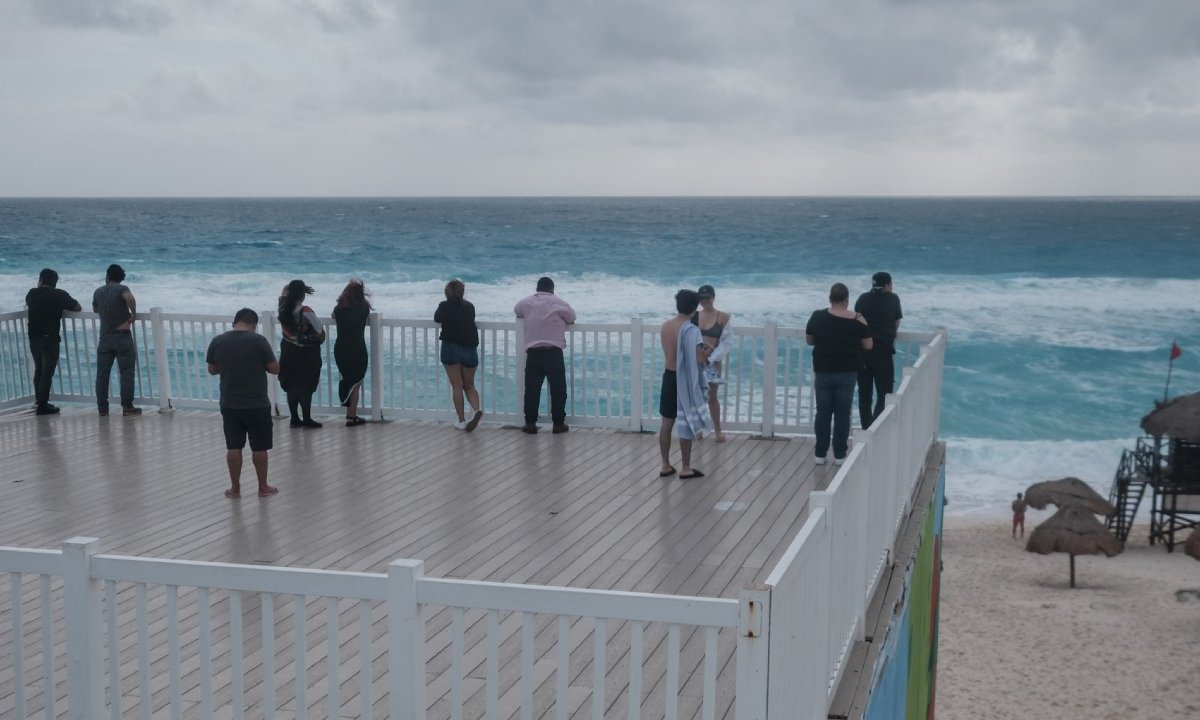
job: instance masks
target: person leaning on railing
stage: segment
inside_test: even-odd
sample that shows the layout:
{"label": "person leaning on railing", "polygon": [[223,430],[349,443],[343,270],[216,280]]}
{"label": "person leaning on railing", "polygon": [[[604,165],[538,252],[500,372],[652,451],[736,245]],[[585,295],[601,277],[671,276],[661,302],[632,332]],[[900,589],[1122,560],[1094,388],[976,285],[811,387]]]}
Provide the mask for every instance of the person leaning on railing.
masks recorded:
{"label": "person leaning on railing", "polygon": [[64,310],[78,312],[82,309],[78,301],[63,290],[57,288],[58,274],[53,269],[45,268],[40,272],[38,286],[29,290],[25,300],[28,311],[28,335],[30,351],[34,361],[34,378],[36,415],[57,414],[61,409],[48,403],[53,377],[58,364],[61,340],[60,328]]}
{"label": "person leaning on railing", "polygon": [[[442,326],[439,336],[441,342],[440,357],[451,387],[452,402],[457,416],[456,429],[471,432],[477,427],[483,416],[481,402],[474,380],[479,363],[478,347],[479,337],[473,304],[465,300],[465,282],[456,278],[447,283],[444,289],[446,299],[439,304],[434,315],[434,321]],[[472,409],[472,417],[468,421],[465,416],[464,394]]]}
{"label": "person leaning on railing", "polygon": [[520,300],[514,307],[516,317],[525,319],[525,338],[526,364],[524,376],[524,419],[523,432],[533,434],[538,432],[537,420],[542,385],[548,378],[550,387],[551,414],[554,434],[566,433],[570,429],[565,422],[567,391],[564,356],[566,327],[576,321],[576,313],[568,303],[554,294],[554,281],[548,277],[542,277],[537,282],[536,293]]}
{"label": "person leaning on railing", "polygon": [[119,372],[120,398],[124,416],[140,415],[142,410],[133,405],[134,382],[137,360],[137,352],[132,333],[132,324],[136,315],[136,300],[128,287],[123,284],[126,274],[121,265],[113,264],[106,269],[106,284],[94,292],[92,309],[100,315],[100,326],[97,344],[97,372],[95,388],[98,412],[102,416],[109,415],[109,387],[111,371],[115,359]]}

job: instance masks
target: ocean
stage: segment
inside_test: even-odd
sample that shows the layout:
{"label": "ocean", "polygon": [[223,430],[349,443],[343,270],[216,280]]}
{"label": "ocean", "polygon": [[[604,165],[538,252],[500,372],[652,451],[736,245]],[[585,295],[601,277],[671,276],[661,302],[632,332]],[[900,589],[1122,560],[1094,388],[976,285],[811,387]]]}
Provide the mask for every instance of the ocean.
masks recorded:
{"label": "ocean", "polygon": [[1172,371],[1171,395],[1200,390],[1200,199],[565,198],[430,199],[359,198],[337,199],[0,199],[0,310],[18,310],[42,266],[55,267],[62,286],[86,304],[110,262],[122,263],[141,309],[230,314],[243,305],[269,310],[283,283],[298,276],[317,289],[311,304],[326,314],[349,277],[364,278],[378,310],[392,317],[431,318],[447,279],[461,277],[482,320],[508,320],[515,300],[532,291],[536,277],[551,274],[584,323],[666,318],[673,312],[672,295],[679,287],[716,286],[718,307],[734,313],[734,323],[802,326],[812,310],[825,306],[829,285],[842,280],[856,296],[878,269],[890,272],[904,308],[903,330],[949,330],[940,435],[949,443],[948,514],[999,516],[1017,491],[1038,480],[1075,474],[1106,493],[1120,454],[1140,433],[1138,421],[1164,393],[1171,342],[1184,348]]}

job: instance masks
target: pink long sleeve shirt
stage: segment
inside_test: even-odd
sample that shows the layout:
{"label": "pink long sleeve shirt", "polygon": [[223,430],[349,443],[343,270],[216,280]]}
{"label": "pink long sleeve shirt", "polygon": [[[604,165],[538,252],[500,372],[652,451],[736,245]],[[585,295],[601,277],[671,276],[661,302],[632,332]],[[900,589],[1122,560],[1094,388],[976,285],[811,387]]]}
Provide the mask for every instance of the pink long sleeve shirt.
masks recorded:
{"label": "pink long sleeve shirt", "polygon": [[566,348],[565,333],[567,325],[573,324],[576,319],[576,313],[566,301],[549,292],[538,292],[520,300],[514,307],[516,317],[525,319],[525,349],[540,347],[549,347]]}

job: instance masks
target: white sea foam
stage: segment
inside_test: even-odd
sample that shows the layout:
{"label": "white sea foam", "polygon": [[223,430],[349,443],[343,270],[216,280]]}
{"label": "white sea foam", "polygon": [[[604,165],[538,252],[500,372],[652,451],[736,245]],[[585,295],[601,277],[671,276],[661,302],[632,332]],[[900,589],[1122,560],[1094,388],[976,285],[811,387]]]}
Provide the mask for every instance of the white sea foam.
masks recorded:
{"label": "white sea foam", "polygon": [[999,517],[1011,512],[1010,505],[1016,494],[1036,482],[1070,476],[1078,477],[1088,483],[1102,495],[1107,497],[1123,449],[1134,447],[1134,438],[1091,441],[1050,440],[1040,441],[1007,441],[971,438],[947,438],[947,515]]}
{"label": "white sea foam", "polygon": [[[947,328],[953,343],[995,342],[1121,352],[1140,352],[1160,349],[1174,337],[1200,332],[1200,307],[1180,299],[1200,297],[1200,279],[1054,278],[974,276],[932,277],[897,278],[897,290],[905,304],[905,329]],[[277,272],[251,273],[133,273],[128,281],[143,308],[159,306],[169,311],[227,313],[246,305],[260,309],[271,308],[280,289],[293,276]],[[557,277],[559,293],[573,303],[583,321],[616,322],[634,318],[659,318],[673,313],[673,293],[680,286],[695,286],[706,279],[695,275],[672,284],[600,273]],[[791,326],[803,325],[811,311],[824,306],[829,285],[840,278],[772,274],[747,285],[718,285],[718,305],[735,313],[735,322],[759,325],[768,320]],[[432,316],[446,279],[379,276],[364,274],[377,308],[389,316],[411,318]],[[468,293],[482,320],[509,319],[513,303],[533,289],[537,275],[500,278],[488,283],[469,283]],[[348,278],[344,275],[315,272],[303,276],[317,291],[309,304],[327,313]],[[0,307],[17,310],[33,278],[0,274]],[[63,275],[58,284],[85,302],[102,279],[98,276]]]}

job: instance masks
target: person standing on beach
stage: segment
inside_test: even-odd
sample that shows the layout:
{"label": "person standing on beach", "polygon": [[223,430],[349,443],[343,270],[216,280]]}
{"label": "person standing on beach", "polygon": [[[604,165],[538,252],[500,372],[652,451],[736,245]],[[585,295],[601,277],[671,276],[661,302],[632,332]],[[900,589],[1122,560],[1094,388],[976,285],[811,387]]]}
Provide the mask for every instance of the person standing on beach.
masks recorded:
{"label": "person standing on beach", "polygon": [[726,438],[721,428],[721,410],[716,386],[724,383],[721,362],[729,353],[732,348],[733,335],[731,327],[731,314],[715,308],[715,290],[712,285],[701,285],[697,292],[699,299],[700,309],[693,317],[693,321],[699,328],[704,341],[711,349],[704,371],[709,384],[708,405],[714,431],[715,441],[719,443],[725,442]]}
{"label": "person standing on beach", "polygon": [[[475,320],[475,309],[472,303],[465,300],[465,283],[459,279],[453,279],[447,283],[444,289],[445,300],[441,302],[435,311],[434,321],[442,326],[439,337],[441,343],[440,358],[451,386],[452,401],[458,420],[455,424],[456,429],[471,432],[477,427],[483,416],[480,397],[474,383],[474,379],[479,362],[478,348],[479,336]],[[465,414],[464,394],[472,409],[472,418],[467,420]]]}
{"label": "person standing on beach", "polygon": [[1012,532],[1013,538],[1017,538],[1017,528],[1020,527],[1020,537],[1024,538],[1024,528],[1025,512],[1027,505],[1023,498],[1023,493],[1018,492],[1015,499],[1012,503],[1013,518],[1012,525]]}
{"label": "person standing on beach", "polygon": [[65,291],[57,288],[58,274],[52,269],[46,268],[40,271],[37,287],[30,289],[26,296],[28,326],[27,333],[31,355],[34,359],[34,378],[36,415],[58,414],[61,409],[49,403],[52,380],[58,364],[61,340],[60,329],[64,311],[80,312],[82,308],[79,303]]}
{"label": "person standing on beach", "polygon": [[259,497],[267,497],[279,491],[267,483],[268,465],[268,452],[272,447],[272,421],[266,374],[278,374],[280,368],[269,342],[257,332],[258,316],[254,309],[244,308],[235,313],[233,329],[214,338],[209,344],[206,355],[207,370],[212,375],[220,375],[220,409],[226,441],[226,459],[231,485],[224,495],[231,499],[240,498],[240,479],[243,462],[243,451],[248,437],[257,480]]}
{"label": "person standing on beach", "polygon": [[122,284],[127,274],[119,264],[112,264],[106,270],[106,284],[94,292],[92,309],[100,315],[100,326],[97,347],[97,374],[95,388],[98,411],[101,416],[109,415],[109,388],[111,371],[115,359],[118,368],[120,391],[120,399],[124,416],[140,415],[143,411],[133,405],[135,368],[137,360],[132,328],[136,313],[136,300],[128,287]]}
{"label": "person standing on beach", "polygon": [[[895,372],[895,341],[902,316],[900,298],[893,292],[892,277],[888,272],[874,273],[871,290],[859,296],[855,304],[855,311],[865,317],[871,333],[873,348],[863,354],[863,363],[858,374],[859,412],[861,427],[866,430],[884,409],[886,395],[893,392]],[[872,391],[876,396],[872,405]]]}
{"label": "person standing on beach", "polygon": [[661,324],[660,339],[664,354],[664,365],[659,410],[662,420],[658,437],[661,457],[660,477],[670,477],[677,472],[669,460],[672,433],[681,414],[683,418],[678,424],[678,434],[682,460],[680,479],[703,478],[703,473],[691,465],[692,445],[698,434],[712,426],[705,391],[709,388],[702,369],[710,357],[711,347],[706,344],[699,328],[692,320],[701,299],[695,291],[684,289],[675,294],[677,315]]}
{"label": "person standing on beach", "polygon": [[806,343],[813,347],[812,362],[815,378],[815,392],[816,408],[814,427],[816,437],[815,464],[824,465],[831,440],[831,423],[832,427],[832,443],[836,465],[841,465],[847,456],[851,408],[858,369],[861,364],[861,353],[872,349],[872,340],[867,322],[861,314],[848,310],[849,292],[847,286],[836,282],[830,289],[828,309],[815,311],[808,321],[806,328]]}
{"label": "person standing on beach", "polygon": [[352,427],[365,424],[366,420],[356,415],[362,384],[368,367],[369,357],[365,339],[365,330],[372,308],[362,280],[351,280],[338,298],[332,313],[337,329],[334,347],[334,357],[341,377],[339,385],[339,400],[346,409],[346,427]]}
{"label": "person standing on beach", "polygon": [[535,294],[522,298],[514,307],[515,316],[525,320],[526,367],[524,373],[524,419],[523,432],[533,434],[538,433],[537,420],[543,382],[549,379],[551,416],[555,434],[568,432],[569,428],[565,421],[567,391],[564,356],[566,327],[576,321],[576,313],[568,303],[554,294],[555,285],[550,277],[541,277],[537,282]]}
{"label": "person standing on beach", "polygon": [[312,419],[311,408],[313,395],[319,385],[322,360],[320,345],[324,343],[326,337],[323,325],[310,306],[302,304],[305,297],[315,291],[302,280],[296,279],[285,286],[279,299],[278,317],[282,330],[279,382],[286,394],[291,418],[289,426],[293,428],[321,428],[322,424]]}

